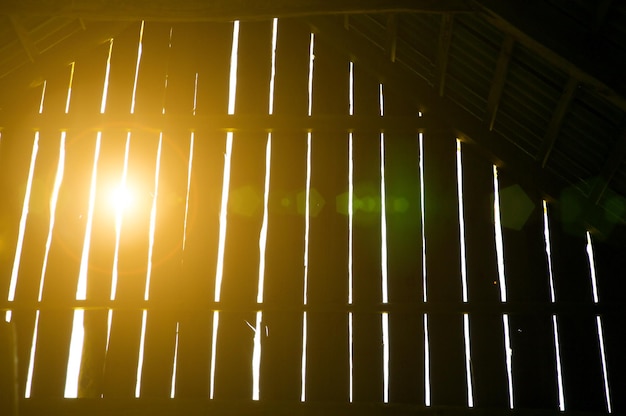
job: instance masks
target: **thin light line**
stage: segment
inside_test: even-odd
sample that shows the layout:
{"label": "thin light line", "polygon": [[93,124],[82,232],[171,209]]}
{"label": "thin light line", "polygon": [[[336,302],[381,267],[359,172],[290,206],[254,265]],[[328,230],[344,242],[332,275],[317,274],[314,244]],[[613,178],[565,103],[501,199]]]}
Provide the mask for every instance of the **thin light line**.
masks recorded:
{"label": "thin light line", "polygon": [[29,362],[26,382],[25,387],[25,398],[31,398],[32,383],[33,377],[35,356],[36,352],[36,348],[38,333],[38,327],[40,311],[38,309],[36,312],[36,317],[34,327],[29,358]]}
{"label": "thin light line", "polygon": [[156,160],[156,166],[154,178],[154,193],[151,210],[150,217],[149,240],[149,244],[146,279],[144,296],[144,300],[149,300],[150,287],[152,266],[153,260],[152,261],[156,225],[158,193],[160,168],[163,133],[160,131]]}
{"label": "thin light line", "polygon": [[547,202],[543,199],[543,208],[544,230],[544,234],[545,248],[548,267],[550,290],[551,302],[554,303],[556,302],[556,298],[555,294],[553,274],[553,269],[551,255],[551,242],[549,226],[548,211]]}
{"label": "thin light line", "polygon": [[428,314],[423,314],[424,322],[424,358],[425,392],[425,406],[431,406],[431,397],[430,374],[430,365],[429,342],[428,319]]}
{"label": "thin light line", "polygon": [[353,157],[353,134],[351,131],[348,135],[349,147],[349,170],[348,174],[349,178],[348,183],[348,206],[349,226],[348,245],[349,243],[348,252],[348,304],[353,304],[353,220],[354,212],[353,214],[354,195],[353,174],[354,170]]}
{"label": "thin light line", "polygon": [[353,401],[353,391],[354,387],[353,370],[353,313],[349,311],[349,319],[348,323],[349,331],[349,386],[349,402],[352,403]]}
{"label": "thin light line", "polygon": [[69,357],[67,366],[66,381],[64,394],[64,398],[78,398],[79,381],[84,339],[84,310],[79,309],[74,311],[73,326],[70,345]]}
{"label": "thin light line", "polygon": [[41,97],[40,102],[39,110],[39,114],[42,114],[43,112],[44,105],[44,101],[46,90],[47,84],[47,80],[44,80],[43,84]]}
{"label": "thin light line", "polygon": [[302,349],[301,372],[301,402],[305,402],[306,398],[306,372],[307,350],[307,312],[304,310],[303,315]]}
{"label": "thin light line", "polygon": [[422,272],[423,294],[423,302],[427,302],[427,275],[426,252],[425,226],[425,202],[424,179],[424,157],[423,134],[419,132],[418,136],[419,142],[419,163],[420,185],[420,200],[421,228],[422,250]]}
{"label": "thin light line", "polygon": [[502,230],[500,209],[498,171],[497,167],[493,164],[494,192],[494,208],[495,238],[497,259],[501,301],[503,303],[507,301],[507,297],[505,273],[504,252]]}
{"label": "thin light line", "polygon": [[561,411],[565,411],[564,387],[563,384],[562,371],[560,351],[560,346],[558,330],[558,324],[556,315],[552,315],[553,330],[555,347],[556,359],[557,377],[559,408]]}
{"label": "thin light line", "polygon": [[66,132],[62,130],[60,141],[59,156],[53,189],[50,201],[50,217],[49,226],[41,272],[38,296],[38,302],[42,302],[43,291],[48,259],[51,246],[52,238],[55,222],[56,214],[56,210],[60,188],[62,184],[64,174],[65,156],[65,150]]}
{"label": "thin light line", "polygon": [[381,181],[380,185],[381,199],[381,264],[382,286],[382,303],[388,303],[388,285],[387,242],[386,206],[385,172],[385,152],[384,150],[385,146],[384,133],[380,132],[380,163]]}
{"label": "thin light line", "polygon": [[381,117],[384,116],[384,101],[383,88],[383,84],[381,83],[379,83],[379,114]]}
{"label": "thin light line", "polygon": [[110,75],[111,59],[113,44],[113,38],[110,39],[107,61],[106,66],[105,77],[102,96],[100,111],[101,114],[104,114],[106,109],[106,104],[108,92],[109,78]]}
{"label": "thin light line", "polygon": [[233,38],[231,52],[230,70],[229,83],[230,87],[229,90],[228,113],[229,115],[233,115],[235,112],[236,92],[237,78],[238,56],[239,30],[239,21],[235,20],[233,23]]}
{"label": "thin light line", "polygon": [[262,315],[262,311],[257,311],[256,319],[256,323],[254,339],[254,344],[252,364],[253,383],[252,388],[252,400],[258,401],[260,397],[260,376],[261,354]]}
{"label": "thin light line", "polygon": [[134,115],[135,108],[135,104],[136,92],[137,88],[138,76],[140,65],[142,53],[142,46],[144,29],[145,21],[142,20],[139,37],[137,56],[136,63],[135,75],[134,79],[132,96],[131,103],[130,113]]}
{"label": "thin light line", "polygon": [[77,287],[76,292],[76,300],[85,300],[87,295],[87,282],[89,266],[89,256],[94,212],[95,206],[98,164],[101,142],[102,132],[97,132],[95,148],[93,166],[92,170],[87,220],[85,234],[83,244],[81,260]]}
{"label": "thin light line", "polygon": [[194,88],[194,93],[193,106],[192,115],[196,115],[197,106],[197,102],[198,82],[198,74],[197,71],[195,75]]}
{"label": "thin light line", "polygon": [[68,114],[69,112],[71,96],[72,87],[74,75],[75,66],[75,62],[72,62],[71,64],[70,77],[68,89],[67,93],[65,110],[65,114]]}
{"label": "thin light line", "polygon": [[466,261],[465,227],[464,216],[463,184],[463,174],[462,163],[461,142],[457,137],[456,141],[457,147],[456,157],[457,161],[457,183],[458,205],[460,245],[461,272],[462,286],[462,299],[464,303],[468,302],[467,270]]}
{"label": "thin light line", "polygon": [[603,331],[601,319],[601,316],[597,315],[596,318],[598,337],[600,346],[600,350],[602,363],[603,377],[605,394],[607,410],[608,413],[612,413],[612,409],[608,377],[608,373],[605,350]]}
{"label": "thin light line", "polygon": [[146,325],[147,317],[147,310],[144,309],[142,315],[141,333],[140,340],[139,352],[138,357],[138,363],[136,377],[135,398],[139,398],[141,391],[142,374],[143,366],[144,351],[145,343]]}
{"label": "thin light line", "polygon": [[303,301],[304,305],[307,305],[308,295],[308,268],[309,246],[310,216],[310,199],[311,177],[311,142],[312,132],[307,132],[307,164],[306,169],[305,210],[305,230],[304,265],[304,297]]}
{"label": "thin light line", "polygon": [[278,23],[278,18],[274,18],[272,28],[272,41],[271,48],[272,46],[271,57],[271,71],[270,80],[269,103],[269,114],[272,115],[274,107],[274,91],[276,68],[276,51],[277,45]]}
{"label": "thin light line", "polygon": [[187,227],[189,207],[190,188],[192,171],[193,157],[195,134],[196,133],[192,132],[190,134],[190,140],[189,155],[187,177],[187,184],[186,195],[185,210],[184,221],[183,238],[182,249],[184,252],[186,245]]}
{"label": "thin light line", "polygon": [[464,332],[465,354],[466,373],[467,395],[468,407],[474,407],[473,389],[471,359],[470,329],[470,323],[469,316],[466,312],[463,316]]}
{"label": "thin light line", "polygon": [[215,296],[214,298],[215,302],[219,302],[221,295],[221,287],[223,275],[223,264],[224,258],[227,223],[227,212],[229,193],[230,179],[231,161],[233,137],[233,133],[227,131],[225,159],[223,177],[223,181],[221,207],[219,221],[220,225],[216,277]]}
{"label": "thin light line", "polygon": [[351,60],[349,63],[349,115],[353,115],[354,113],[354,64]]}
{"label": "thin light line", "polygon": [[217,339],[219,322],[219,312],[214,310],[213,317],[212,344],[211,351],[210,376],[210,386],[209,397],[211,400],[214,399],[215,377],[216,361]]}
{"label": "thin light line", "polygon": [[170,398],[175,398],[176,388],[177,366],[178,355],[179,337],[179,322],[177,322],[176,325],[175,347],[174,354],[174,358],[172,372]]}
{"label": "thin light line", "polygon": [[591,238],[590,234],[587,230],[586,235],[587,242],[586,249],[588,257],[589,262],[589,266],[592,288],[593,302],[597,304],[599,301],[596,276],[594,256]]}
{"label": "thin light line", "polygon": [[26,187],[21,216],[14,260],[12,270],[8,296],[8,301],[10,302],[14,301],[21,257],[27,219],[29,211],[29,206],[35,167],[39,146],[39,131],[36,131],[35,133]]}
{"label": "thin light line", "polygon": [[512,351],[510,337],[510,329],[508,315],[503,313],[503,321],[505,340],[505,350],[507,373],[508,386],[509,400],[509,405],[510,409],[514,409],[514,394],[513,390],[512,367]]}
{"label": "thin light line", "polygon": [[312,32],[310,36],[309,59],[309,63],[308,86],[308,116],[312,116],[313,87],[313,81],[314,59],[315,58],[314,51],[314,44],[315,36]]}
{"label": "thin light line", "polygon": [[389,328],[388,313],[382,313],[382,324],[383,358],[383,402],[388,404],[389,400],[389,365],[390,351],[389,332]]}
{"label": "thin light line", "polygon": [[269,198],[270,182],[271,160],[272,133],[270,131],[267,136],[266,153],[265,179],[264,190],[264,208],[262,224],[259,240],[259,262],[257,300],[259,304],[263,303],[266,254],[267,237],[268,227],[268,212]]}

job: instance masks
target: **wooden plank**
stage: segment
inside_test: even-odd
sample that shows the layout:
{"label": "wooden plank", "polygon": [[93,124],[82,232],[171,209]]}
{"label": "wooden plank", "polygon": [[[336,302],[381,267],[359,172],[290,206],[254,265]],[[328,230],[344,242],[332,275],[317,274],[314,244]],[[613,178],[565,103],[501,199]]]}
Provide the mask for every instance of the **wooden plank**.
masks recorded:
{"label": "wooden plank", "polygon": [[[418,132],[385,130],[385,178],[387,213],[388,281],[390,302],[413,305],[422,304],[422,255],[419,162]],[[422,314],[390,313],[389,318],[390,353],[389,398],[391,403],[405,403],[424,404],[424,343]],[[385,91],[385,116],[417,116],[403,98],[389,91]]]}
{"label": "wooden plank", "polygon": [[[209,397],[212,312],[208,311],[200,313],[195,309],[214,299],[215,275],[217,261],[220,211],[225,145],[225,135],[222,131],[197,132],[194,138],[193,154],[189,196],[189,210],[187,216],[187,231],[185,247],[183,251],[183,269],[179,290],[180,296],[191,309],[180,309],[179,348],[179,359],[177,364],[176,397]],[[197,115],[216,114],[226,114],[228,99],[228,82],[232,33],[232,24],[197,25],[194,34],[183,40],[192,49],[207,48],[206,39],[210,39],[208,53],[187,55],[184,65],[190,65],[191,71],[198,74],[197,105]],[[173,43],[177,39],[174,33]]]}
{"label": "wooden plank", "polygon": [[[463,143],[461,148],[462,154],[465,234],[468,289],[468,297],[470,304],[496,304],[500,302],[500,293],[497,285],[498,277],[493,216],[493,167],[491,162],[482,156],[474,146]],[[470,318],[470,333],[475,404],[479,406],[504,408],[509,406],[505,358],[502,316],[483,312],[472,314]]]}
{"label": "wooden plank", "polygon": [[[272,158],[270,178],[270,192],[264,298],[264,308],[271,309],[263,312],[263,319],[268,331],[262,345],[260,392],[261,400],[280,400],[296,402],[300,399],[301,387],[302,315],[297,309],[283,312],[282,308],[298,308],[302,305],[304,289],[304,246],[305,224],[304,217],[297,212],[297,195],[304,189],[306,182],[306,133],[295,134],[277,131],[272,134]],[[307,99],[308,55],[310,34],[307,27],[298,21],[280,19],[278,25],[276,59],[275,98],[275,115],[305,115],[307,111]]]}
{"label": "wooden plank", "polygon": [[[235,133],[233,140],[228,207],[228,217],[221,298],[216,300],[224,304],[225,312],[220,315],[220,327],[218,335],[215,392],[215,398],[230,400],[252,398],[252,365],[254,330],[248,326],[256,323],[255,313],[247,308],[254,308],[257,299],[259,272],[259,241],[264,209],[265,154],[267,135],[264,131]],[[241,24],[239,33],[236,113],[267,113],[269,98],[269,76],[271,68],[271,21],[258,22],[248,22]],[[244,312],[226,312],[228,308],[244,306]]]}
{"label": "wooden plank", "polygon": [[[345,305],[347,300],[348,242],[348,217],[338,213],[334,204],[336,196],[345,191],[348,177],[348,159],[347,136],[345,131],[321,135],[313,132],[311,143],[311,211],[309,241],[308,276],[308,305]],[[308,313],[308,320],[306,376],[306,399],[347,401],[349,380],[347,313]],[[348,94],[347,57],[335,54],[330,43],[316,42],[314,50],[315,59],[312,110],[313,114],[345,114],[347,110]]]}
{"label": "wooden plank", "polygon": [[[375,131],[357,131],[353,133],[353,149],[352,154],[353,164],[354,198],[357,202],[353,204],[352,253],[353,293],[355,306],[367,308],[383,302],[383,270],[381,249],[382,245],[381,219],[382,213],[381,188],[381,155],[380,132]],[[355,313],[353,317],[353,337],[352,342],[353,364],[354,401],[375,401],[379,402],[383,400],[383,349],[381,315],[374,313]],[[371,117],[380,117],[379,102],[379,84],[356,66],[354,76],[354,110],[355,114]]]}
{"label": "wooden plank", "polygon": [[[461,301],[460,257],[458,211],[458,204],[456,192],[456,142],[452,133],[445,130],[427,132],[424,137],[425,229],[426,251],[427,289],[428,301],[439,301],[457,302]],[[432,404],[437,405],[463,405],[467,403],[466,397],[464,352],[462,316],[454,314],[430,314],[429,319],[430,368],[432,391]]]}

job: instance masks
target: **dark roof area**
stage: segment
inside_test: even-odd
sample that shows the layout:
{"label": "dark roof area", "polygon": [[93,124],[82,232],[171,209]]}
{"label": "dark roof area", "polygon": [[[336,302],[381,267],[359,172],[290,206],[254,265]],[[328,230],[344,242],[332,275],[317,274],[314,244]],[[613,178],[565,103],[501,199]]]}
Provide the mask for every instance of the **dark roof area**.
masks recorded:
{"label": "dark roof area", "polygon": [[321,5],[309,1],[259,2],[244,0],[234,2],[170,1],[81,1],[4,0],[0,9],[0,125],[19,109],[11,100],[40,81],[45,68],[69,62],[80,51],[92,48],[119,32],[131,22],[143,19],[163,21],[220,21],[236,19],[263,19],[273,16],[302,18],[313,30],[366,66],[388,86],[404,93],[416,110],[437,112],[465,140],[478,144],[495,163],[508,167],[526,189],[554,201],[582,205],[577,220],[604,236],[621,235],[626,221],[626,80],[626,3],[608,0],[528,0],[524,1],[422,0],[409,1],[343,0]]}

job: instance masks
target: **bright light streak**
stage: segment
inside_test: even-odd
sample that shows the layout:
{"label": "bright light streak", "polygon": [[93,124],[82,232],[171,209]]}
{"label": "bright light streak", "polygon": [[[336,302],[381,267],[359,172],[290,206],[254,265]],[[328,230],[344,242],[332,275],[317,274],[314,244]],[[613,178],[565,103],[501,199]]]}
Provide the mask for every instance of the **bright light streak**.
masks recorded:
{"label": "bright light streak", "polygon": [[72,87],[74,75],[75,66],[75,62],[72,62],[71,64],[70,77],[68,89],[67,93],[65,110],[65,114],[68,114],[69,112],[71,96]]}
{"label": "bright light streak", "polygon": [[215,375],[216,362],[217,340],[219,321],[219,312],[214,310],[213,317],[212,342],[211,353],[210,376],[210,386],[209,397],[211,400],[214,399]]}
{"label": "bright light streak", "polygon": [[590,234],[587,230],[586,235],[587,240],[586,251],[588,256],[590,273],[591,280],[592,286],[593,302],[597,304],[599,301],[596,276],[594,256],[591,238]]}
{"label": "bright light streak", "polygon": [[197,71],[195,75],[194,88],[194,93],[193,104],[192,115],[196,115],[197,106],[197,102],[198,82],[198,74]]}
{"label": "bright light streak", "polygon": [[352,403],[353,401],[353,390],[354,386],[353,367],[353,313],[349,312],[349,318],[348,322],[349,332],[349,387],[349,402]]}
{"label": "bright light streak", "polygon": [[[182,249],[185,250],[186,242],[187,229],[189,206],[189,201],[191,178],[192,172],[193,156],[195,133],[191,132],[190,136],[189,159],[188,163],[187,180],[186,198],[185,207],[183,238]],[[194,105],[194,116],[195,114],[195,103]]]}
{"label": "bright light streak", "polygon": [[175,344],[174,357],[172,373],[171,385],[170,398],[175,398],[176,387],[177,365],[178,354],[179,338],[179,321],[176,324],[176,331]]}
{"label": "bright light streak", "polygon": [[76,295],[76,300],[85,300],[87,295],[87,278],[89,266],[89,255],[95,203],[98,164],[100,149],[102,133],[98,132],[96,137],[96,141],[91,180],[88,209],[87,220],[82,252]]}
{"label": "bright light streak", "polygon": [[383,88],[383,84],[381,83],[379,83],[379,114],[381,117],[384,116],[384,101]]}
{"label": "bright light streak", "polygon": [[218,252],[216,276],[215,296],[214,298],[215,302],[219,302],[221,294],[221,287],[223,275],[223,264],[224,258],[227,223],[227,210],[229,193],[230,179],[231,161],[233,137],[233,132],[227,132],[225,157],[223,177],[222,197],[220,215],[220,226]]}
{"label": "bright light streak", "polygon": [[425,406],[431,406],[431,396],[430,373],[430,365],[429,342],[428,319],[428,314],[423,314],[424,322],[424,372],[425,380],[424,378],[425,386]]}
{"label": "bright light streak", "polygon": [[557,372],[558,395],[559,401],[559,407],[560,411],[565,411],[565,405],[564,392],[562,372],[559,337],[558,330],[557,315],[552,315],[553,330],[555,347]]}
{"label": "bright light streak", "polygon": [[38,302],[42,302],[43,291],[48,259],[51,245],[56,215],[56,210],[60,189],[64,175],[65,155],[66,132],[62,131],[60,141],[59,156],[55,178],[53,189],[50,201],[50,215],[49,226],[41,272],[38,296]]}
{"label": "bright light streak", "polygon": [[8,296],[8,301],[14,301],[16,288],[21,257],[27,219],[29,211],[29,206],[35,167],[39,146],[39,134],[38,130],[35,134],[31,156],[30,164],[22,210],[19,228],[19,231],[14,260],[12,270]]}
{"label": "bright light streak", "polygon": [[11,310],[7,310],[5,313],[5,322],[10,323],[12,319],[12,312]]}
{"label": "bright light streak", "polygon": [[389,330],[388,313],[382,313],[382,331],[383,353],[383,402],[388,404],[389,400],[389,363],[390,351]]}
{"label": "bright light streak", "polygon": [[236,92],[237,80],[238,54],[239,32],[239,21],[235,20],[233,23],[233,33],[230,65],[229,88],[228,115],[233,115],[235,112]]}
{"label": "bright light streak", "polygon": [[498,272],[500,288],[501,302],[506,302],[507,300],[506,282],[505,275],[504,252],[501,219],[500,209],[498,171],[497,167],[493,164],[494,190],[494,214],[496,251],[497,255]]}
{"label": "bright light streak", "polygon": [[138,363],[136,377],[135,398],[140,398],[141,389],[142,375],[144,356],[145,339],[146,329],[147,314],[147,310],[144,309],[142,315],[142,320],[140,342],[138,358]]}
{"label": "bright light streak", "polygon": [[457,145],[456,159],[457,161],[457,183],[458,205],[459,224],[460,242],[461,273],[462,285],[462,296],[463,302],[468,303],[467,273],[466,258],[465,231],[464,212],[463,189],[463,177],[462,162],[461,143],[459,139],[456,139]]}
{"label": "bright light streak", "polygon": [[305,310],[303,313],[303,321],[302,344],[302,349],[301,372],[301,402],[305,402],[306,398],[306,372],[307,350],[307,313]]}
{"label": "bright light streak", "polygon": [[140,65],[142,53],[142,46],[145,21],[142,20],[139,37],[136,65],[134,81],[133,88],[131,104],[130,113],[134,115],[135,107],[135,102],[137,86],[138,76]]}
{"label": "bright light streak", "polygon": [[159,136],[159,140],[156,159],[156,166],[154,178],[154,194],[152,204],[150,217],[149,240],[149,245],[147,267],[146,279],[144,296],[144,300],[149,300],[149,295],[151,278],[153,250],[156,225],[157,207],[159,180],[163,133],[161,132]]}
{"label": "bright light streak", "polygon": [[34,326],[32,339],[30,352],[28,369],[26,382],[25,387],[25,398],[30,398],[31,396],[33,375],[34,369],[34,364],[36,351],[36,347],[38,334],[38,325],[40,312],[38,309],[36,312],[36,317]]}
{"label": "bright light streak", "polygon": [[84,340],[84,310],[75,310],[74,313],[72,334],[71,338],[69,356],[67,368],[64,398],[78,398],[78,387],[83,348]]}
{"label": "bright light streak", "polygon": [[261,355],[262,315],[262,311],[257,311],[256,319],[256,323],[254,339],[254,344],[252,364],[253,383],[252,390],[252,400],[258,401],[260,396],[260,375]]}
{"label": "bright light streak", "polygon": [[106,350],[104,350],[108,353],[110,343],[110,339],[112,322],[112,318],[113,310],[109,308],[107,316],[107,333],[106,346]]}
{"label": "bright light streak", "polygon": [[544,233],[545,247],[548,267],[550,290],[551,300],[552,304],[556,302],[556,298],[555,294],[553,274],[553,269],[551,255],[551,243],[549,226],[547,202],[543,199],[543,211],[544,229]]}
{"label": "bright light streak", "polygon": [[309,58],[309,62],[308,85],[308,116],[312,116],[313,87],[313,81],[314,59],[315,58],[314,51],[314,44],[315,36],[312,32],[310,36]]}
{"label": "bright light streak", "polygon": [[[115,243],[114,258],[112,272],[112,278],[110,300],[115,300],[117,287],[118,277],[119,247],[120,248],[121,231],[123,218],[123,207],[118,205],[116,208],[115,219]],[[119,189],[124,190],[126,189],[126,185],[128,172],[128,165],[131,135],[128,131],[126,140],[122,175]]]}
{"label": "bright light streak", "polygon": [[349,63],[349,115],[353,115],[354,113],[354,64],[351,60]]}
{"label": "bright light streak", "polygon": [[509,404],[510,410],[514,408],[513,378],[512,373],[512,350],[510,338],[510,329],[508,315],[503,313],[503,321],[505,341],[505,351],[507,372],[508,388],[509,400]]}
{"label": "bright light streak", "polygon": [[42,93],[40,101],[39,112],[39,114],[42,114],[43,112],[45,95],[46,91],[47,84],[47,80],[44,80],[42,89]]}
{"label": "bright light streak", "polygon": [[348,214],[349,218],[348,255],[348,304],[352,304],[353,300],[353,217],[354,191],[353,178],[354,174],[353,151],[353,134],[351,131],[348,135],[349,146],[348,177]]}
{"label": "bright light streak", "polygon": [[276,68],[276,51],[277,45],[278,23],[278,18],[273,18],[272,35],[272,44],[271,73],[270,80],[269,103],[269,114],[272,115],[274,106],[274,91]]}
{"label": "bright light streak", "polygon": [[259,273],[257,297],[257,303],[263,303],[264,287],[264,281],[265,265],[268,225],[268,212],[271,162],[271,141],[272,137],[271,133],[268,132],[266,148],[266,156],[264,196],[264,210],[261,230],[259,240]]}
{"label": "bright light streak", "polygon": [[311,180],[311,145],[312,133],[308,131],[307,138],[307,161],[306,172],[305,199],[306,197],[305,206],[305,239],[304,262],[304,298],[303,302],[306,306],[308,295],[308,268],[309,246],[310,218],[310,202]]}
{"label": "bright light streak", "polygon": [[464,331],[465,353],[466,374],[467,394],[468,407],[474,407],[473,390],[473,381],[471,362],[471,356],[470,333],[470,325],[469,316],[466,312],[463,316]]}
{"label": "bright light streak", "polygon": [[602,364],[604,385],[606,404],[608,413],[612,413],[612,409],[608,376],[607,364],[606,360],[604,340],[602,324],[599,314],[596,318],[598,336],[600,347],[601,358]]}
{"label": "bright light streak", "polygon": [[106,109],[106,104],[108,92],[109,78],[110,75],[111,59],[113,44],[113,37],[110,40],[105,75],[103,90],[100,111],[101,114],[104,114]]}
{"label": "bright light streak", "polygon": [[424,157],[423,134],[420,132],[418,136],[419,140],[419,159],[420,193],[421,227],[422,253],[422,271],[423,293],[423,302],[427,302],[427,276],[426,253],[425,224],[425,202],[424,179]]}
{"label": "bright light streak", "polygon": [[384,147],[385,149],[384,133],[380,132],[380,163],[381,181],[380,185],[381,197],[381,263],[382,289],[382,303],[388,303],[388,285],[387,242],[386,206],[385,172],[385,154]]}

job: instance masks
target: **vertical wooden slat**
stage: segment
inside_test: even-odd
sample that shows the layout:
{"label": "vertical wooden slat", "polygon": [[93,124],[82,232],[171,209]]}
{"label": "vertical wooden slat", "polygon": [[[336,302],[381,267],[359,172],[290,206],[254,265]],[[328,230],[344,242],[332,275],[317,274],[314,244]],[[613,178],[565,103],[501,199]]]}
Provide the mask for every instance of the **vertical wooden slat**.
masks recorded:
{"label": "vertical wooden slat", "polygon": [[[263,215],[263,204],[265,169],[265,154],[267,133],[260,131],[234,133],[232,151],[224,268],[220,302],[225,305],[225,311],[220,316],[220,325],[217,342],[217,354],[215,390],[215,397],[219,399],[252,399],[252,361],[254,332],[248,324],[255,326],[256,321],[254,311],[257,294],[259,266],[259,238]],[[238,56],[237,91],[235,114],[267,114],[269,98],[269,77],[271,66],[271,21],[247,22],[240,25]],[[241,309],[235,313],[227,310],[234,307]]]}
{"label": "vertical wooden slat", "polygon": [[[155,187],[155,174],[159,131],[134,129],[131,133],[127,183],[133,194],[133,213],[124,215],[121,235],[119,255],[119,277],[117,289],[117,300],[135,302],[144,299],[148,266],[151,208],[156,194]],[[141,337],[142,312],[138,310],[120,310],[113,312],[110,340],[105,378],[105,395],[124,397],[131,397],[135,395],[135,389]],[[165,71],[164,51],[167,51],[169,39],[169,26],[164,24],[145,24],[143,35],[142,54],[138,74],[135,107],[135,113],[139,115],[155,115],[161,113],[164,101]],[[148,313],[146,322],[151,320]]]}
{"label": "vertical wooden slat", "polygon": [[[308,313],[306,400],[347,401],[349,380],[348,353],[348,315],[341,311],[347,302],[348,217],[336,212],[335,197],[347,189],[348,167],[347,136],[345,132],[319,133],[313,132],[311,150],[311,211],[309,241],[308,302],[311,307],[318,306],[334,310],[330,312],[313,312]],[[335,54],[331,45],[318,40],[315,44],[312,114],[347,114],[348,93],[347,58]],[[320,197],[325,201],[323,206]]]}
{"label": "vertical wooden slat", "polygon": [[[303,298],[304,266],[304,243],[305,227],[304,216],[298,212],[297,195],[304,190],[306,179],[306,135],[304,131],[295,132],[278,130],[272,133],[272,154],[269,207],[263,319],[267,329],[267,336],[263,338],[261,366],[260,400],[300,400],[301,353],[302,347],[302,314],[300,310]],[[274,114],[281,115],[304,116],[307,112],[307,91],[309,31],[301,22],[287,19],[278,22],[276,61],[275,98]]]}
{"label": "vertical wooden slat", "polygon": [[[194,140],[193,156],[189,198],[189,206],[186,244],[183,253],[183,269],[179,292],[181,299],[185,299],[188,307],[180,311],[179,353],[177,366],[176,397],[209,397],[212,312],[202,308],[205,303],[214,300],[215,275],[218,247],[219,221],[225,146],[225,133],[210,130],[196,133]],[[195,53],[185,59],[198,74],[197,115],[226,114],[228,99],[228,80],[232,34],[232,23],[208,24],[196,26],[195,33],[184,40],[190,43],[195,50],[209,46],[206,53]]]}
{"label": "vertical wooden slat", "polygon": [[[414,304],[422,304],[422,254],[418,133],[405,131],[385,131],[385,175],[386,181],[389,299],[391,303]],[[390,342],[390,402],[424,404],[424,362],[423,321],[420,313],[390,313],[389,320]],[[417,116],[410,105],[397,95],[387,91],[385,95],[385,114],[389,116]]]}
{"label": "vertical wooden slat", "polygon": [[[374,308],[382,302],[382,278],[381,249],[382,245],[381,230],[382,203],[381,198],[381,151],[379,131],[355,131],[353,135],[353,160],[354,200],[361,202],[355,204],[353,216],[353,244],[352,248],[354,305],[359,307]],[[383,401],[383,349],[381,316],[376,313],[355,313],[353,319],[353,353],[354,401]],[[379,102],[379,85],[376,80],[367,76],[364,69],[355,64],[354,77],[354,114],[373,118],[380,117]],[[343,71],[348,77],[348,66]],[[347,180],[343,185],[345,190]]]}
{"label": "vertical wooden slat", "polygon": [[[577,315],[563,314],[558,316],[566,408],[570,410],[605,411],[605,405],[601,361],[595,319],[593,315]],[[557,213],[551,217],[553,226],[551,227],[553,266],[557,304],[561,302],[573,302],[590,305],[592,300],[591,282],[584,233],[571,233],[561,225]]]}
{"label": "vertical wooden slat", "polygon": [[[456,190],[456,144],[454,135],[448,130],[444,128],[426,132],[424,138],[425,223],[427,282],[427,294],[429,302],[461,302],[460,258],[458,206]],[[458,314],[437,313],[429,315],[429,323],[430,369],[433,405],[465,405],[467,401],[465,374],[462,316]]]}
{"label": "vertical wooden slat", "polygon": [[[476,147],[463,143],[462,148],[464,210],[468,288],[469,303],[475,304],[494,305],[500,303],[500,293],[497,285],[498,277],[494,228],[493,205],[493,167],[491,162],[478,152]],[[500,314],[482,312],[479,308],[477,313],[470,315],[470,333],[475,404],[479,406],[504,408],[509,406],[502,318]]]}

